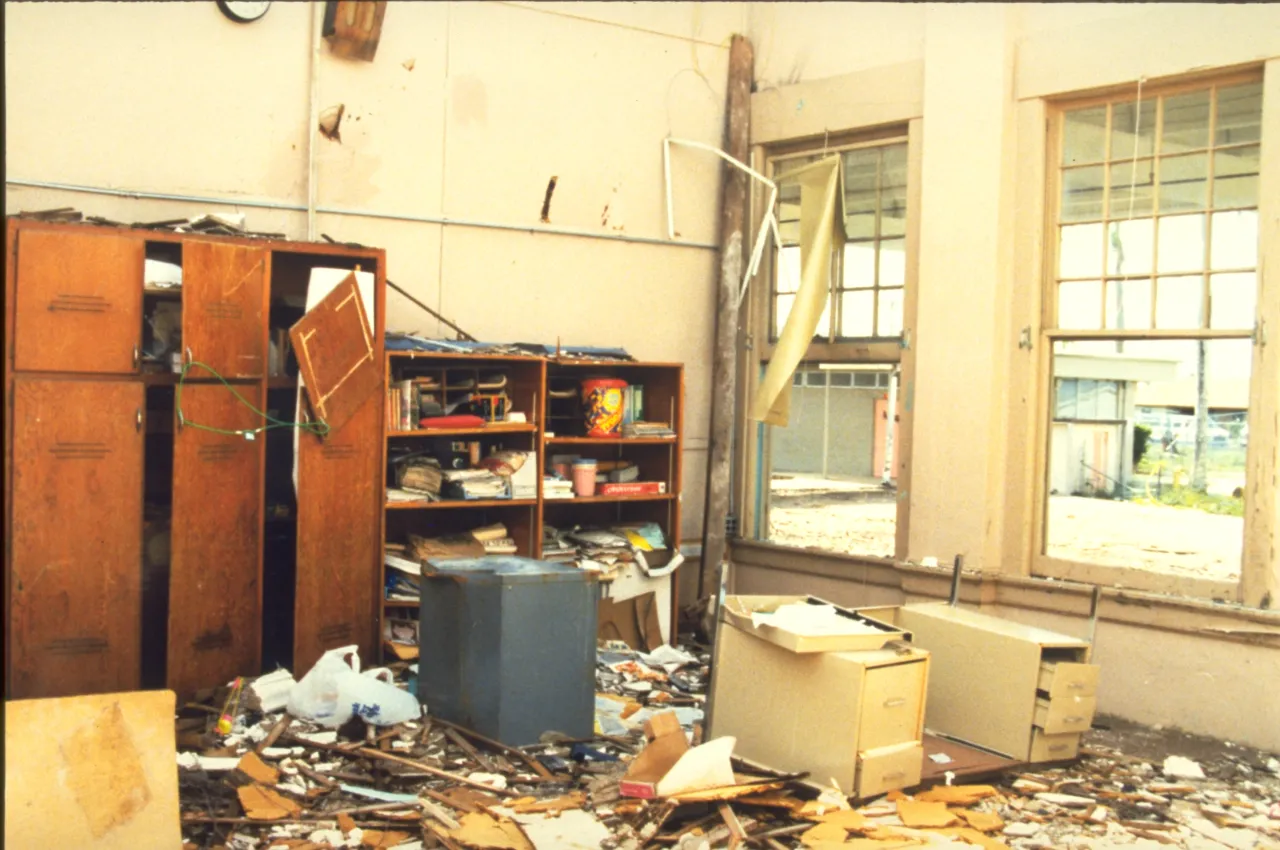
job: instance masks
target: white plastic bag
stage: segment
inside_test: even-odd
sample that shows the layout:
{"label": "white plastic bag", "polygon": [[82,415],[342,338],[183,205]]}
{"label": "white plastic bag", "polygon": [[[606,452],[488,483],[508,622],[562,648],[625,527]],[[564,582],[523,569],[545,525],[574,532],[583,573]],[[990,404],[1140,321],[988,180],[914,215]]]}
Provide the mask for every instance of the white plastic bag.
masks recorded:
{"label": "white plastic bag", "polygon": [[329,728],[339,727],[350,719],[352,713],[349,702],[343,711],[340,705],[340,682],[345,677],[358,675],[359,666],[358,647],[354,645],[327,651],[290,691],[287,702],[287,710],[291,716],[317,722]]}
{"label": "white plastic bag", "polygon": [[420,718],[422,711],[416,696],[400,689],[393,684],[393,675],[385,668],[370,670],[361,676],[358,649],[355,645],[327,651],[289,693],[287,709],[292,716],[316,722],[328,728],[338,728],[356,715],[375,725],[390,725]]}
{"label": "white plastic bag", "polygon": [[385,668],[367,670],[363,675],[345,677],[339,682],[340,703],[350,709],[350,713],[359,716],[368,722],[378,726],[387,726],[418,719],[422,713],[422,708],[416,696],[395,686],[393,673]]}

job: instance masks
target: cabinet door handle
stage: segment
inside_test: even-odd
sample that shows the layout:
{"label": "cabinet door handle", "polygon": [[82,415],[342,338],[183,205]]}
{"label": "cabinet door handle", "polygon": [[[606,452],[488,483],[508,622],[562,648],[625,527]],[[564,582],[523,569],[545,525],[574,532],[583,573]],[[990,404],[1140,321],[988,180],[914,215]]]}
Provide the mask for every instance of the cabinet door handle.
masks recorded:
{"label": "cabinet door handle", "polygon": [[143,420],[144,422],[143,414],[141,408],[136,409],[136,429],[140,434],[143,429]]}
{"label": "cabinet door handle", "polygon": [[191,349],[190,347],[186,347],[185,352],[187,365],[189,366],[192,364],[193,360]]}
{"label": "cabinet door handle", "polygon": [[906,699],[902,697],[895,698],[886,699],[883,705],[886,708],[893,708],[901,706],[906,703]]}
{"label": "cabinet door handle", "polygon": [[882,777],[883,780],[895,780],[903,778],[905,775],[905,771],[897,771],[892,773],[884,774]]}
{"label": "cabinet door handle", "polygon": [[140,347],[135,343],[132,350],[132,367],[135,371],[139,368],[140,362]]}
{"label": "cabinet door handle", "polygon": [[1086,718],[1083,716],[1070,716],[1065,718],[1064,719],[1064,723],[1071,724],[1083,722]]}

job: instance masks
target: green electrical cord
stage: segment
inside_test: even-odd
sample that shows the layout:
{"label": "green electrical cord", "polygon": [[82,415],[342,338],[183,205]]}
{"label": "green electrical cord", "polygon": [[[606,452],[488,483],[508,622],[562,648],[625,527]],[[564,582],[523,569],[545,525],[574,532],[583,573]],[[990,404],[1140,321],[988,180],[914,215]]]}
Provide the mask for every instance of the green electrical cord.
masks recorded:
{"label": "green electrical cord", "polygon": [[[315,422],[300,422],[280,420],[259,409],[241,395],[226,379],[210,366],[198,361],[189,361],[183,366],[175,392],[175,409],[180,426],[188,426],[215,433],[243,437],[250,440],[257,434],[276,428],[295,428],[313,433],[323,437],[329,433],[329,426],[322,419]],[[254,428],[236,429],[226,429],[194,422],[185,417],[182,410],[181,399],[182,390],[189,371],[192,367],[200,367],[214,376],[242,403],[256,414],[262,417],[266,424]]]}

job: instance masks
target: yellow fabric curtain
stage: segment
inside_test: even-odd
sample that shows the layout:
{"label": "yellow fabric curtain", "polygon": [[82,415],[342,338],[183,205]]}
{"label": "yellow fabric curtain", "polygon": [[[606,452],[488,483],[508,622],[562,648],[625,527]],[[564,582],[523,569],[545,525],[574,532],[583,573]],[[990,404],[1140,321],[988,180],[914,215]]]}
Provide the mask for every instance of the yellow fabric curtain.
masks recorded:
{"label": "yellow fabric curtain", "polygon": [[804,357],[829,298],[829,287],[832,247],[836,229],[838,205],[840,209],[839,223],[843,234],[843,202],[841,157],[837,154],[800,167],[782,176],[779,180],[797,180],[800,185],[800,242],[801,280],[792,309],[778,339],[764,377],[750,405],[750,418],[777,426],[787,426],[789,417],[792,377],[796,368]]}

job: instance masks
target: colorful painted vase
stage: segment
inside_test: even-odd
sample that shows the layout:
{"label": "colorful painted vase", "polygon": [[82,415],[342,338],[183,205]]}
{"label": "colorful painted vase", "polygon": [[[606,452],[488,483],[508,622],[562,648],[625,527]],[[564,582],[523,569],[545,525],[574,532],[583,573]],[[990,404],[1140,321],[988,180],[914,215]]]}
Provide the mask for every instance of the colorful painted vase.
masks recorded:
{"label": "colorful painted vase", "polygon": [[623,391],[627,386],[626,381],[612,378],[593,378],[582,381],[582,396],[587,436],[602,438],[616,436],[623,418]]}

